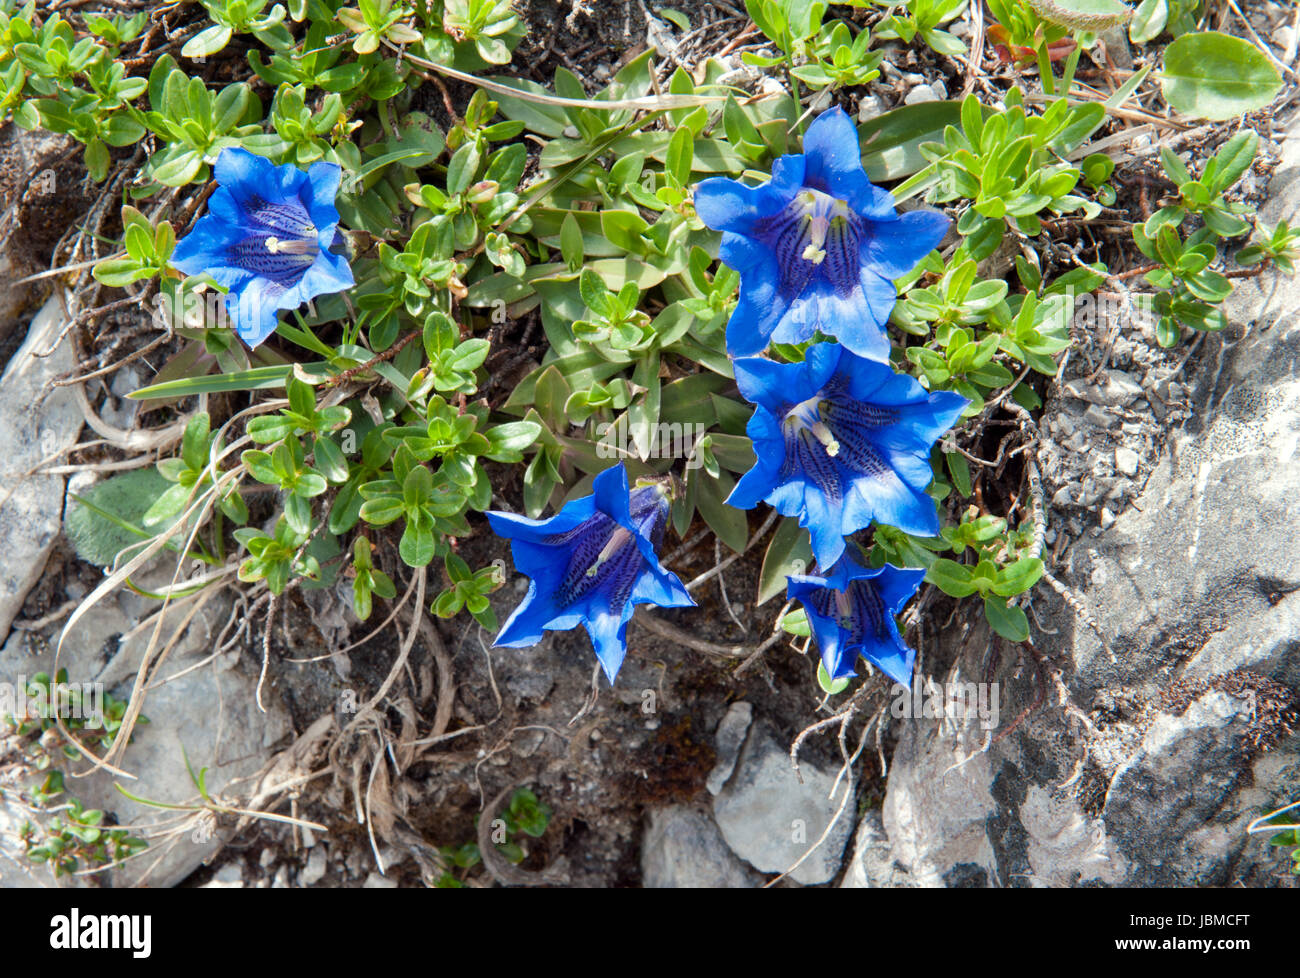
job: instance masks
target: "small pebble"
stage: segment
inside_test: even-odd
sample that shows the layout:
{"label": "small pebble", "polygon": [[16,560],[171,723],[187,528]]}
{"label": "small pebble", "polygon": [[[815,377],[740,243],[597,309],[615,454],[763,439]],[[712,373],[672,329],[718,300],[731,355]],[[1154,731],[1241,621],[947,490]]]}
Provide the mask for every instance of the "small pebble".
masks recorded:
{"label": "small pebble", "polygon": [[887,109],[883,99],[875,95],[869,95],[860,99],[858,106],[858,121],[864,123],[882,114]]}
{"label": "small pebble", "polygon": [[1120,447],[1115,450],[1115,466],[1118,471],[1127,476],[1131,477],[1136,476],[1140,465],[1140,458],[1136,452],[1126,447]]}
{"label": "small pebble", "polygon": [[299,874],[299,881],[302,886],[313,886],[324,878],[327,868],[326,855],[323,848],[313,849],[306,865]]}

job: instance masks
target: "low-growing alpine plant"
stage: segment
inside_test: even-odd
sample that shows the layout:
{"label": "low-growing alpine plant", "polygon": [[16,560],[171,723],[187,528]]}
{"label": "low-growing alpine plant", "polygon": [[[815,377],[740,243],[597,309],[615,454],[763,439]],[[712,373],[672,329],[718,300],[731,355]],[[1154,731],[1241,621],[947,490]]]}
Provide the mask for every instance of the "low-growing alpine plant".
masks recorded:
{"label": "low-growing alpine plant", "polygon": [[[1027,417],[1070,346],[1071,302],[1114,279],[1092,242],[1122,224],[1133,306],[1153,311],[1160,345],[1221,328],[1233,278],[1291,266],[1299,249],[1293,221],[1260,228],[1239,190],[1261,142],[1244,128],[1202,164],[1161,152],[1168,193],[1138,219],[1116,166],[1126,148],[1110,123],[1161,97],[1190,120],[1262,109],[1281,86],[1275,70],[1250,43],[1195,27],[1168,5],[1166,72],[1139,68],[1108,95],[1073,78],[1095,35],[1051,6],[990,3],[989,35],[1020,68],[1005,90],[851,116],[899,43],[963,58],[965,43],[941,29],[961,11],[957,2],[906,2],[837,20],[822,2],[747,0],[745,10],[772,47],[740,55],[779,84],[746,96],[718,58],[666,72],[648,50],[621,65],[597,93],[565,67],[545,87],[508,69],[526,26],[507,0],[305,0],[172,6],[162,46],[156,17],[0,1],[0,110],[21,127],[54,130],[82,144],[88,175],[126,205],[75,240],[100,261],[77,287],[88,306],[164,298],[176,310],[215,282],[228,316],[172,315],[156,380],[134,397],[186,416],[185,437],[130,514],[94,512],[126,538],[219,569],[236,549],[239,579],[275,594],[350,585],[359,619],[433,581],[423,614],[469,614],[504,647],[534,645],[547,631],[585,626],[609,681],[619,674],[636,605],[686,608],[695,602],[659,555],[669,532],[688,542],[707,529],[722,550],[763,549],[754,609],[783,592],[799,604],[829,680],[845,680],[863,659],[897,682],[911,682],[912,659],[895,618],[923,579],[954,598],[980,596],[992,630],[1010,642],[1030,636],[1021,598],[1044,574]],[[501,627],[490,597],[509,577],[469,541],[491,529],[507,540],[529,592]],[[476,90],[464,104],[428,81],[447,75]],[[104,355],[103,374],[139,355],[127,339]],[[1144,44],[1163,30],[1147,15],[1132,40]],[[1066,257],[1058,240],[1067,230],[1082,247]]]}

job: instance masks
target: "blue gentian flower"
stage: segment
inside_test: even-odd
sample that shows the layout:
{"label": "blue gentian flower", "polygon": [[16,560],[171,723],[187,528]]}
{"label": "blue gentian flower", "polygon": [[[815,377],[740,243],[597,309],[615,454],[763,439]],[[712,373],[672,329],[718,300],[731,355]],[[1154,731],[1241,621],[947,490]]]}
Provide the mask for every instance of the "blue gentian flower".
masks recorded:
{"label": "blue gentian flower", "polygon": [[934,501],[924,493],[933,476],[929,455],[935,440],[954,423],[969,402],[954,392],[928,393],[913,377],[895,372],[887,365],[857,357],[839,344],[821,343],[810,346],[802,363],[782,364],[758,357],[734,360],[735,376],[742,395],[757,406],[747,428],[758,461],[740,480],[726,502],[741,509],[753,508],[761,499],[810,530],[814,555],[821,567],[833,566],[845,549],[844,538],[874,521],[920,536],[936,536],[939,522]]}
{"label": "blue gentian flower", "polygon": [[317,161],[306,172],[292,165],[278,166],[239,147],[222,150],[214,167],[218,186],[209,199],[208,212],[177,245],[170,263],[187,274],[207,273],[228,292],[223,301],[239,336],[254,348],[275,332],[278,310],[295,308],[314,296],[346,290],[355,284],[347,258],[330,250],[336,240],[339,215],[335,205],[341,174],[339,165]]}
{"label": "blue gentian flower", "polygon": [[862,167],[857,130],[847,114],[835,107],[814,120],[804,136],[804,153],[777,158],[769,181],[755,188],[720,176],[701,181],[693,195],[697,213],[707,226],[723,232],[720,259],[741,274],[740,300],[727,326],[726,343],[733,357],[760,354],[771,341],[794,344],[812,339],[816,330],[835,338],[857,355],[884,362],[889,360],[890,343],[884,328],[897,298],[893,280],[907,274],[941,241],[951,221],[942,213],[926,209],[897,214],[891,193],[870,183]]}
{"label": "blue gentian flower", "polygon": [[828,575],[800,575],[787,578],[789,597],[799,600],[804,607],[811,632],[817,643],[825,669],[833,680],[855,675],[854,666],[860,654],[896,682],[910,687],[915,652],[904,644],[894,617],[920,586],[926,572],[920,569],[903,569],[887,564],[878,569],[870,569],[846,552]]}
{"label": "blue gentian flower", "polygon": [[662,541],[670,507],[670,490],[664,481],[640,483],[629,492],[626,470],[621,463],[596,475],[592,495],[569,501],[556,516],[540,521],[505,512],[487,512],[493,531],[510,540],[515,568],[532,578],[527,595],[498,634],[494,645],[515,648],[531,646],[542,640],[544,630],[567,630],[583,623],[591,638],[599,661],[612,685],[626,654],[626,626],[637,603],[679,608],[695,604],[678,577],[665,569],[655,554]]}

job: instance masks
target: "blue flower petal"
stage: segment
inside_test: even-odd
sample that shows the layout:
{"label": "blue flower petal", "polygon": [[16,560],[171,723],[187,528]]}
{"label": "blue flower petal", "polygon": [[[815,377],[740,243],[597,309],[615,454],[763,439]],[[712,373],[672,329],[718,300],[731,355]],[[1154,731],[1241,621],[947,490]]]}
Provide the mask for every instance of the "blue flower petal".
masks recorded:
{"label": "blue flower petal", "polygon": [[485,513],[491,527],[496,534],[504,538],[538,542],[549,536],[570,531],[591,517],[596,511],[595,499],[592,495],[570,501],[555,515],[546,519],[532,519],[519,514],[499,511],[489,511]]}
{"label": "blue flower petal", "polygon": [[886,278],[897,279],[911,272],[923,258],[941,243],[951,224],[951,220],[941,212],[921,209],[902,214],[895,220],[881,220],[871,226],[872,232],[864,244],[864,257],[867,263]]}
{"label": "blue flower petal", "polygon": [[205,218],[198,221],[190,233],[178,241],[169,260],[172,265],[188,275],[197,275],[210,270],[209,265],[214,257],[223,258],[227,249],[239,236],[238,230],[216,221],[209,221]]}
{"label": "blue flower petal", "polygon": [[605,674],[612,686],[626,656],[626,625],[633,609],[630,603],[621,615],[609,611],[597,612],[585,620],[584,624],[592,640],[596,655]]}
{"label": "blue flower petal", "polygon": [[220,153],[214,167],[213,175],[218,185],[239,198],[246,197],[254,193],[265,194],[267,186],[275,181],[275,167],[270,160],[238,147],[228,147]]}
{"label": "blue flower petal", "polygon": [[818,564],[822,566],[829,566],[835,563],[845,551],[845,535],[862,528],[865,524],[846,529],[844,525],[842,504],[836,505],[821,492],[805,490],[804,507],[799,519],[800,525],[809,530],[813,554]]}
{"label": "blue flower petal", "polygon": [[727,351],[734,357],[761,353],[769,343],[798,344],[814,339],[819,332],[835,338],[860,357],[887,363],[891,352],[886,326],[897,299],[893,280],[908,273],[942,238],[950,223],[947,217],[935,211],[915,211],[899,216],[890,193],[871,184],[862,167],[857,129],[850,118],[838,107],[824,113],[811,124],[804,139],[804,153],[777,158],[769,182],[756,188],[721,177],[702,181],[696,189],[696,211],[709,226],[724,232],[719,258],[741,273],[740,297],[726,328]]}
{"label": "blue flower petal", "polygon": [[328,231],[328,237],[332,240],[334,227],[339,219],[336,201],[340,185],[342,169],[336,164],[322,161],[311,164],[306,173],[306,181],[301,194],[302,202],[316,227],[324,234]]}
{"label": "blue flower petal", "polygon": [[597,473],[593,481],[593,496],[598,509],[626,528],[635,531],[630,512],[629,490],[626,469],[621,463]]}
{"label": "blue flower petal", "polygon": [[321,251],[296,285],[287,290],[284,308],[295,308],[309,299],[319,295],[332,294],[347,290],[355,284],[350,265],[345,257],[326,251]]}
{"label": "blue flower petal", "polygon": [[755,239],[724,230],[719,250],[719,259],[737,272],[744,273],[766,261],[771,265],[766,274],[775,283],[778,279],[777,270],[770,248]]}
{"label": "blue flower petal", "polygon": [[694,197],[696,211],[701,220],[712,229],[746,235],[751,234],[755,221],[775,215],[788,203],[792,193],[784,193],[770,182],[758,187],[751,187],[738,180],[715,177],[703,180],[696,187]]}
{"label": "blue flower petal", "polygon": [[263,342],[273,334],[278,324],[277,312],[281,307],[279,303],[284,293],[283,287],[269,279],[252,277],[237,292],[233,290],[226,297],[225,304],[238,336],[251,347],[255,347]]}
{"label": "blue flower petal", "polygon": [[952,392],[928,393],[913,378],[895,373],[888,364],[862,359],[839,344],[821,343],[808,347],[803,363],[783,364],[761,358],[739,358],[732,363],[740,393],[756,405],[747,427],[756,458],[755,465],[741,477],[728,500],[734,507],[751,508],[763,499],[781,514],[797,518],[810,531],[814,553],[821,566],[831,566],[844,551],[844,538],[876,522],[922,536],[935,536],[939,527],[935,503],[924,491],[934,479],[929,456],[935,440],[958,418],[967,401]]}
{"label": "blue flower petal", "polygon": [[916,592],[924,581],[926,570],[917,568],[897,568],[887,564],[882,570],[887,569],[893,573],[882,573],[876,580],[876,587],[882,599],[892,614],[899,614],[906,603]]}
{"label": "blue flower petal", "polygon": [[[725,339],[727,351],[731,356],[750,356],[763,352],[769,344],[771,337],[789,308],[789,302],[781,295],[779,271],[774,258],[768,253],[755,264],[742,273],[739,301],[727,325]],[[765,246],[755,245],[759,250]]]}
{"label": "blue flower petal", "polygon": [[738,480],[726,501],[727,505],[741,509],[752,509],[769,494],[778,483],[784,458],[784,442],[779,423],[771,412],[761,406],[756,409],[747,426],[747,430],[757,458],[756,464]]}
{"label": "blue flower petal", "polygon": [[537,615],[534,605],[537,599],[538,591],[536,583],[532,582],[525,598],[509,617],[494,641],[494,646],[517,648],[534,646],[544,637],[545,621]]}
{"label": "blue flower petal", "polygon": [[871,184],[862,166],[858,131],[849,116],[841,108],[833,107],[823,113],[809,125],[803,141],[806,166],[804,181],[806,185],[846,201],[861,216],[876,219],[894,215],[894,202],[891,193]]}
{"label": "blue flower petal", "polygon": [[634,587],[630,604],[649,604],[661,607],[694,607],[696,603],[678,577],[667,569],[656,559],[648,568],[648,573],[644,573]]}
{"label": "blue flower petal", "polygon": [[[219,186],[208,199],[208,214],[196,224],[195,232],[205,224],[214,225],[221,228],[223,233],[229,237],[232,242],[248,236],[254,229],[247,212],[228,187]],[[195,235],[192,231],[182,242],[187,241]]]}
{"label": "blue flower petal", "polygon": [[802,154],[789,154],[778,157],[774,162],[770,181],[767,185],[782,195],[787,201],[806,184],[806,156]]}

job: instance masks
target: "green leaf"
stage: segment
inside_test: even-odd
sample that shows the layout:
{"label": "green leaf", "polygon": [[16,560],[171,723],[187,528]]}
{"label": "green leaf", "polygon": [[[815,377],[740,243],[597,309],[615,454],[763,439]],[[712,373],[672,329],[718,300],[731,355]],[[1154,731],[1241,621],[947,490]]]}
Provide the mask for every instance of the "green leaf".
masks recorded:
{"label": "green leaf", "polygon": [[448,164],[446,189],[448,194],[453,196],[462,192],[470,185],[477,171],[479,164],[479,152],[475,143],[466,143],[459,148],[453,156]]}
{"label": "green leaf", "polygon": [[798,608],[783,616],[780,623],[781,628],[788,633],[800,637],[809,637],[811,633],[805,609]]}
{"label": "green leaf", "polygon": [[1143,0],[1135,12],[1129,27],[1129,37],[1134,44],[1144,44],[1156,38],[1164,31],[1168,16],[1168,0]]}
{"label": "green leaf", "polygon": [[669,142],[665,166],[667,174],[679,184],[684,186],[689,183],[693,160],[693,132],[683,125],[675,131]]}
{"label": "green leaf", "polygon": [[[276,365],[217,375],[179,379],[149,386],[127,396],[133,399],[178,398],[197,394],[242,391],[283,387],[292,367]],[[321,363],[299,365],[308,372],[324,376],[328,371],[328,365]]]}
{"label": "green leaf", "polygon": [[819,660],[817,670],[817,682],[823,691],[831,695],[837,694],[845,690],[850,684],[850,679],[846,677],[836,680],[831,678],[824,665]]}
{"label": "green leaf", "polygon": [[1213,158],[1217,164],[1213,180],[1213,189],[1222,192],[1237,182],[1252,164],[1257,154],[1259,137],[1253,130],[1244,130],[1236,134],[1223,144]]}
{"label": "green leaf", "polygon": [[221,51],[229,42],[233,34],[233,28],[217,24],[202,31],[186,42],[181,51],[182,56],[190,59],[203,58]]}
{"label": "green leaf", "polygon": [[518,461],[520,452],[534,443],[541,432],[541,425],[530,421],[520,421],[501,424],[491,429],[486,433],[491,449],[486,453],[489,458],[498,461]]}
{"label": "green leaf", "polygon": [[799,526],[797,520],[790,518],[782,518],[766,550],[760,572],[759,584],[755,604],[761,605],[785,589],[787,576],[806,573],[813,563],[812,554],[808,532]]}
{"label": "green leaf", "polygon": [[1026,557],[999,571],[997,583],[993,586],[993,590],[998,596],[1009,597],[1027,591],[1041,578],[1043,571],[1042,559]]}
{"label": "green leaf", "polygon": [[724,471],[716,478],[711,478],[700,469],[691,474],[692,481],[697,483],[698,488],[696,501],[699,512],[707,524],[724,544],[736,552],[742,552],[748,539],[748,524],[746,512],[727,505],[723,502],[730,494],[735,481]]}
{"label": "green leaf", "polygon": [[945,460],[954,485],[960,495],[965,496],[971,496],[972,490],[971,475],[969,465],[965,457],[958,452],[945,453]]}
{"label": "green leaf", "polygon": [[901,107],[882,114],[858,127],[864,167],[872,182],[881,183],[909,176],[924,168],[927,162],[919,149],[922,143],[942,140],[944,130],[948,125],[959,126],[962,121],[962,104],[956,101],[939,101]]}
{"label": "green leaf", "polygon": [[1180,36],[1166,48],[1164,68],[1161,79],[1163,93],[1170,105],[1184,115],[1215,121],[1226,120],[1267,106],[1281,90],[1282,80],[1277,71],[1257,48],[1247,41],[1217,32],[1205,32]]}
{"label": "green leaf", "polygon": [[973,582],[970,568],[949,559],[941,558],[935,560],[927,572],[926,581],[933,584],[946,594],[953,597],[965,597],[976,592],[977,588]]}
{"label": "green leaf", "polygon": [[568,212],[561,224],[560,235],[560,248],[562,257],[571,271],[577,271],[582,268],[583,262],[585,256],[582,231],[579,223],[573,212]]}
{"label": "green leaf", "polygon": [[1029,636],[1028,618],[1022,608],[1012,606],[1008,606],[1004,598],[993,596],[986,596],[984,604],[985,615],[991,626],[998,635],[1012,642],[1022,642],[1027,640]]}

